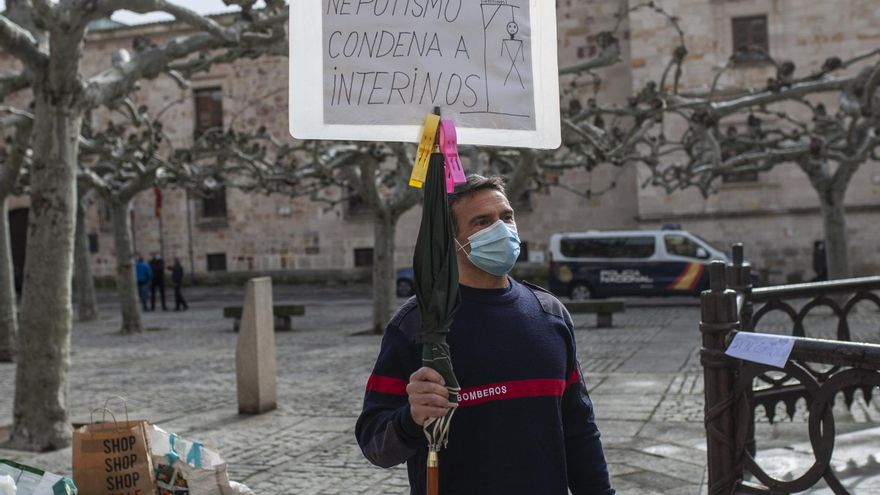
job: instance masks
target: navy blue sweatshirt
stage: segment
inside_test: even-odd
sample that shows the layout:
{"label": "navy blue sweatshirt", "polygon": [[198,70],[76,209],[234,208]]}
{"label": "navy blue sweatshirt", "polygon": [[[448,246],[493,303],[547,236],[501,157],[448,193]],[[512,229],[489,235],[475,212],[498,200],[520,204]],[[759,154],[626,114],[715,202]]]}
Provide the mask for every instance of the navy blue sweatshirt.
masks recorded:
{"label": "navy blue sweatshirt", "polygon": [[[574,495],[613,495],[592,404],[577,362],[572,321],[566,309],[555,297],[538,287],[522,285],[512,280],[506,289],[477,289],[461,286],[462,303],[448,335],[454,370],[460,384],[459,407],[452,418],[448,446],[439,453],[441,494],[565,495],[569,488]],[[427,442],[421,427],[412,420],[405,388],[412,373],[422,366],[420,345],[414,341],[420,330],[419,308],[413,297],[398,310],[386,328],[379,356],[367,385],[363,409],[356,426],[356,437],[365,456],[377,466],[390,467],[406,461],[412,494],[425,494]]]}

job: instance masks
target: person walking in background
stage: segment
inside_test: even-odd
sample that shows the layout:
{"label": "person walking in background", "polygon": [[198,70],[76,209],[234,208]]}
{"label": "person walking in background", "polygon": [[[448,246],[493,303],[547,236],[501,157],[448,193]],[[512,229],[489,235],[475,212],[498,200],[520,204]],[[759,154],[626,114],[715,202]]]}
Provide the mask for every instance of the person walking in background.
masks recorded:
{"label": "person walking in background", "polygon": [[178,258],[174,258],[174,265],[168,269],[172,272],[171,277],[174,291],[175,311],[184,310],[188,310],[188,305],[182,295],[181,288],[184,275],[184,270]]}
{"label": "person walking in background", "polygon": [[165,266],[164,261],[161,256],[154,253],[150,262],[150,267],[152,270],[152,277],[150,285],[150,301],[151,310],[156,310],[156,296],[157,288],[160,295],[161,303],[161,307],[163,311],[167,311],[166,299],[165,298],[164,276]]}
{"label": "person walking in background", "polygon": [[813,255],[813,268],[817,276],[812,281],[824,281],[828,280],[826,247],[824,241],[818,240],[814,242]]}
{"label": "person walking in background", "polygon": [[152,270],[141,255],[137,255],[137,259],[135,267],[136,269],[136,277],[139,297],[144,311],[148,311],[147,301],[148,293],[148,288],[153,276]]}

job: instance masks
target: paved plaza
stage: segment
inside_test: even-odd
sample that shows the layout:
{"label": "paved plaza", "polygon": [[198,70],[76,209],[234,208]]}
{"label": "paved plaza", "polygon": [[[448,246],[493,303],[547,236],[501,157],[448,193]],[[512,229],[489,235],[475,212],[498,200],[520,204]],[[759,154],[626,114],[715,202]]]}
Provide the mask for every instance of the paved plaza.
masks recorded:
{"label": "paved plaza", "polygon": [[[243,301],[243,290],[224,288],[190,289],[191,310],[184,312],[152,312],[144,314],[145,333],[132,336],[118,335],[119,315],[113,292],[100,292],[101,320],[75,326],[72,338],[70,382],[70,408],[74,424],[87,423],[90,411],[114,393],[127,397],[131,418],[145,418],[167,430],[206,444],[227,459],[231,479],[247,484],[256,494],[408,494],[405,467],[384,470],[371,466],[362,456],[354,438],[354,426],[361,404],[364,387],[379,347],[380,336],[358,334],[369,326],[371,306],[368,288],[275,287],[275,303],[294,302],[306,304],[306,316],[294,318],[295,332],[277,332],[279,409],[261,416],[238,416],[234,357],[237,334],[232,332],[232,321],[222,319],[222,306]],[[706,476],[702,371],[699,360],[699,309],[694,299],[638,301],[616,316],[614,329],[595,329],[595,315],[576,315],[578,354],[595,406],[615,488],[622,494],[699,494],[705,490]],[[851,413],[841,406],[835,409],[838,434],[846,434],[834,458],[857,493],[880,493],[878,425],[880,413],[876,403],[868,405],[859,396]],[[787,471],[801,469],[795,461],[808,455],[807,432],[802,406],[793,419],[758,426],[759,449],[780,477],[792,476]],[[65,474],[70,472],[70,449],[40,454],[0,450],[0,456]],[[0,426],[9,425],[12,416],[14,364],[0,364]],[[866,310],[850,319],[857,334],[880,336],[880,315]],[[873,457],[847,459],[849,442],[863,445],[866,438],[876,451]],[[808,331],[819,332],[834,325],[829,317],[812,317]]]}

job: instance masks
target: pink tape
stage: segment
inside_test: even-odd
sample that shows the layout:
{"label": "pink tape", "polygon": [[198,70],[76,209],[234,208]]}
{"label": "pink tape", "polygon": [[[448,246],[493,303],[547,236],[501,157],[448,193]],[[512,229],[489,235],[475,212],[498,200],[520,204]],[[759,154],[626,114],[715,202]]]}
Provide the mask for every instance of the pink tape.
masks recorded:
{"label": "pink tape", "polygon": [[466,176],[458,153],[457,144],[457,136],[453,120],[441,120],[439,132],[439,145],[441,153],[443,153],[446,172],[446,178],[447,192],[452,193],[456,184],[462,184],[467,182]]}

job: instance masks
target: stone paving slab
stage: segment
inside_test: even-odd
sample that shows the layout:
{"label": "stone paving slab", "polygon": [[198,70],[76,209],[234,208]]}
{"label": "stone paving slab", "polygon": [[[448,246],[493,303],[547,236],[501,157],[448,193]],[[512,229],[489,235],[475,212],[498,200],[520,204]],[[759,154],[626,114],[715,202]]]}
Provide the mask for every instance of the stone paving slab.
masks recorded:
{"label": "stone paving slab", "polygon": [[[234,355],[237,335],[231,332],[231,322],[222,318],[222,305],[241,301],[242,290],[228,288],[192,290],[190,312],[151,312],[144,315],[145,326],[152,330],[125,338],[115,333],[120,323],[112,294],[101,292],[101,321],[74,325],[70,378],[70,408],[73,422],[86,422],[89,411],[113,393],[127,396],[132,417],[146,418],[165,429],[202,442],[221,453],[228,462],[231,478],[249,485],[258,494],[408,494],[405,468],[378,469],[364,460],[353,438],[354,423],[361,406],[363,388],[380,345],[379,336],[353,336],[367,327],[372,306],[366,288],[323,289],[275,287],[275,301],[307,304],[306,315],[294,319],[295,332],[276,332],[278,356],[278,410],[259,416],[237,415]],[[705,439],[703,427],[703,381],[699,358],[698,306],[638,305],[615,317],[615,328],[595,329],[592,315],[575,315],[578,354],[594,403],[615,486],[621,494],[700,493],[705,487]],[[805,439],[805,408],[799,407],[793,419],[758,424],[762,452],[793,446]],[[838,432],[856,432],[880,423],[880,409],[859,396],[851,413],[838,404],[835,410]],[[0,450],[0,458],[11,458],[63,474],[70,471],[70,450],[39,454]],[[15,365],[0,364],[0,427],[11,422]],[[854,315],[854,333],[868,337],[880,327],[880,316],[875,312]],[[830,314],[808,317],[808,329],[829,328]],[[873,465],[867,460],[855,469],[867,480]]]}

